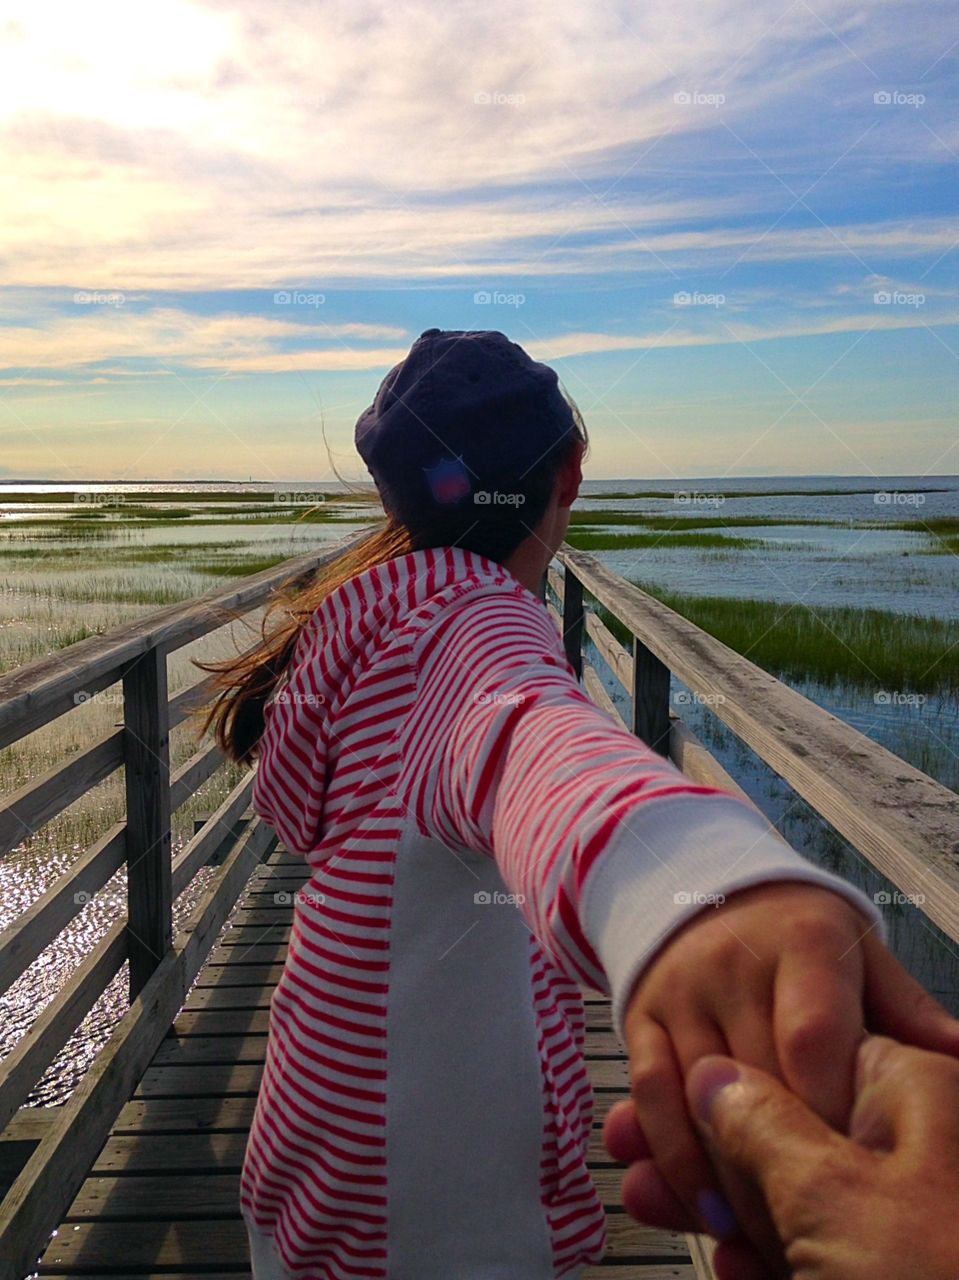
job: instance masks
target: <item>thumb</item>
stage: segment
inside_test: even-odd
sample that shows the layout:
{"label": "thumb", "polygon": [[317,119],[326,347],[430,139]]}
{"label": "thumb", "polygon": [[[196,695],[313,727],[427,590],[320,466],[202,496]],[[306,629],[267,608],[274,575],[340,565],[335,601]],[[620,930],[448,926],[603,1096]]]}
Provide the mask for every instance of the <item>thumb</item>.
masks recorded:
{"label": "thumb", "polygon": [[708,1056],[697,1061],[686,1076],[688,1107],[716,1160],[728,1170],[746,1178],[763,1193],[772,1219],[785,1243],[790,1238],[790,1221],[804,1191],[809,1169],[822,1169],[822,1152],[837,1144],[850,1146],[798,1098],[776,1080],[760,1070],[721,1056]]}

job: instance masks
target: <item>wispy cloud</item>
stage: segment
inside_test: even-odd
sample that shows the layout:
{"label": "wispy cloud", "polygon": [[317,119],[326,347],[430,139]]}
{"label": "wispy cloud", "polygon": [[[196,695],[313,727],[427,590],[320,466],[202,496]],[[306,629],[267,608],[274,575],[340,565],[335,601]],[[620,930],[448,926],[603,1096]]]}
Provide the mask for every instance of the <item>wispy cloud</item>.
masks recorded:
{"label": "wispy cloud", "polygon": [[[148,428],[147,391],[190,371],[237,377],[372,374],[396,362],[426,324],[505,328],[543,359],[605,358],[611,381],[628,393],[641,354],[791,339],[811,352],[828,335],[913,333],[938,360],[952,360],[941,329],[959,323],[959,234],[950,193],[959,156],[947,4],[932,0],[913,13],[890,0],[755,0],[656,0],[630,9],[584,0],[494,0],[481,7],[464,0],[412,9],[370,0],[168,0],[132,6],[122,0],[8,0],[0,26],[0,164],[8,190],[0,221],[0,403],[28,396],[127,395],[130,422]],[[677,291],[723,294],[723,310],[674,306]],[[923,302],[883,306],[872,297],[885,286]],[[74,302],[75,291],[122,295],[120,302]],[[273,294],[298,290],[313,302],[276,302]],[[351,399],[330,429],[348,431]],[[922,377],[916,372],[916,413],[922,411]]]}

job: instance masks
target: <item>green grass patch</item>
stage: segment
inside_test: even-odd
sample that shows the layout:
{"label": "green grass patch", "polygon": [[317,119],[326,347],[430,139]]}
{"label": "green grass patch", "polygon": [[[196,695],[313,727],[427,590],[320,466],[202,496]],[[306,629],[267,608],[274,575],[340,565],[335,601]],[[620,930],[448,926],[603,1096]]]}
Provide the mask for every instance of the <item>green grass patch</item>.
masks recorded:
{"label": "green grass patch", "polygon": [[[793,682],[812,679],[826,685],[842,684],[873,693],[912,693],[955,696],[959,691],[959,622],[878,610],[836,606],[812,608],[771,601],[693,595],[671,592],[655,584],[637,583],[641,588],[764,669]],[[602,618],[622,642],[628,643],[629,632],[603,609]]]}
{"label": "green grass patch", "polygon": [[[840,487],[825,489],[807,489],[725,490],[702,487],[695,490],[679,488],[672,492],[661,490],[642,490],[607,492],[596,494],[580,494],[581,499],[595,501],[638,499],[657,499],[674,502],[674,493],[700,492],[712,494],[731,499],[788,496],[802,496],[806,497],[864,495],[889,492],[888,488],[856,488]],[[930,493],[954,492],[951,486],[924,488],[915,492]]]}
{"label": "green grass patch", "polygon": [[81,503],[91,505],[122,506],[128,503],[147,504],[179,503],[188,504],[236,502],[260,503],[273,501],[272,492],[304,494],[304,501],[346,502],[351,503],[378,502],[378,497],[373,491],[349,492],[315,490],[300,490],[293,481],[287,486],[275,485],[273,491],[228,490],[224,491],[183,490],[153,491],[126,491],[110,488],[109,482],[104,482],[104,493],[91,492],[79,484],[75,490],[40,492],[13,491],[0,494],[0,506],[19,504],[77,504],[79,494]]}
{"label": "green grass patch", "polygon": [[[584,550],[662,549],[674,547],[704,549],[742,550],[768,548],[769,544],[760,539],[753,539],[698,532],[682,533],[660,532],[641,532],[621,533],[586,530],[572,530],[566,539],[572,547]],[[776,544],[773,549],[782,549],[787,544]]]}
{"label": "green grass patch", "polygon": [[290,558],[288,552],[277,555],[246,559],[229,559],[191,562],[189,568],[194,572],[202,574],[242,577],[255,574],[281,563]]}
{"label": "green grass patch", "polygon": [[775,517],[726,516],[722,514],[689,516],[667,516],[638,513],[629,513],[606,509],[583,511],[573,509],[570,519],[571,525],[584,526],[613,524],[682,531],[718,527],[769,527],[787,525],[807,525],[811,526],[848,527],[849,521],[834,519]]}

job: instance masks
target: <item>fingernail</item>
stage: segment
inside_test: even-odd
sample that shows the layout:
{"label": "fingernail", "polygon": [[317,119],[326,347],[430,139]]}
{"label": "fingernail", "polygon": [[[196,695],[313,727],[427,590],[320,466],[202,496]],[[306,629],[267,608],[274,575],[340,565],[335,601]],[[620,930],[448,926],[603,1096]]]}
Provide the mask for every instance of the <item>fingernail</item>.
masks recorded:
{"label": "fingernail", "polygon": [[698,1213],[712,1235],[720,1239],[731,1237],[739,1233],[739,1225],[731,1207],[720,1192],[712,1190],[704,1190],[697,1194],[696,1203]]}
{"label": "fingernail", "polygon": [[711,1117],[716,1098],[721,1090],[741,1079],[737,1063],[729,1061],[721,1061],[703,1068],[698,1074],[694,1099],[694,1111],[701,1123],[708,1126],[711,1122]]}

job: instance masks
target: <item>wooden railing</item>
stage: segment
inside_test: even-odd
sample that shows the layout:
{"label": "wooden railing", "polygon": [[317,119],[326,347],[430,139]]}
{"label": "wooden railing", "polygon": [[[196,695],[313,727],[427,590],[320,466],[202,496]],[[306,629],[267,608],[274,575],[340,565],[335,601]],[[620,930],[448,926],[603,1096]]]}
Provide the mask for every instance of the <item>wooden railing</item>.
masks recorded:
{"label": "wooden railing", "polygon": [[[884,876],[909,898],[949,937],[959,943],[959,795],[818,706],[585,553],[564,545],[557,558],[563,571],[549,570],[547,602],[562,632],[568,657],[593,697],[623,721],[597,672],[583,662],[583,638],[587,635],[629,697],[631,728],[695,779],[742,791],[681,720],[670,714],[670,673],[674,675]],[[605,609],[633,636],[631,651],[618,642],[594,607]]]}
{"label": "wooden railing", "polygon": [[[226,763],[217,746],[205,743],[175,773],[170,770],[169,733],[208,698],[213,679],[204,679],[170,699],[167,690],[167,657],[265,603],[279,585],[304,579],[349,544],[300,557],[189,602],[173,606],[0,677],[0,750],[53,722],[112,685],[122,684],[123,724],[0,801],[0,856],[6,855],[119,768],[125,771],[125,817],[91,844],[55,882],[0,935],[0,994],[9,989],[119,870],[127,869],[127,912],[90,951],[0,1065],[0,1133],[7,1127],[48,1067],[127,960],[131,1004],[66,1104],[57,1108],[27,1162],[0,1204],[0,1279],[17,1280],[31,1271],[51,1232],[57,1227],[115,1120],[157,1048],[251,873],[276,842],[271,830],[256,817],[240,826],[250,804],[254,774],[249,771],[176,856],[171,857],[171,817]],[[173,904],[196,875],[230,841],[226,855],[195,904],[186,926],[173,937]]]}

